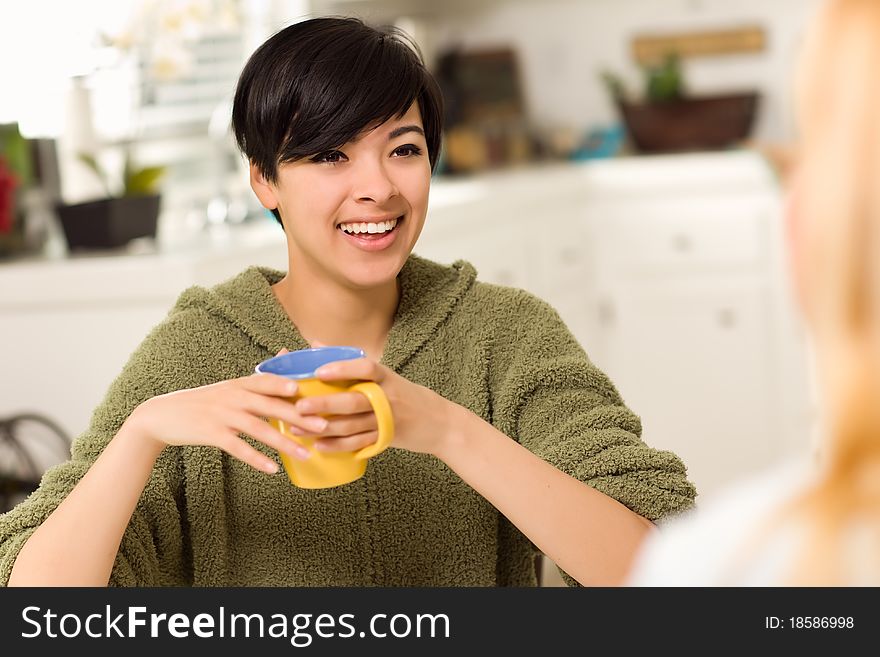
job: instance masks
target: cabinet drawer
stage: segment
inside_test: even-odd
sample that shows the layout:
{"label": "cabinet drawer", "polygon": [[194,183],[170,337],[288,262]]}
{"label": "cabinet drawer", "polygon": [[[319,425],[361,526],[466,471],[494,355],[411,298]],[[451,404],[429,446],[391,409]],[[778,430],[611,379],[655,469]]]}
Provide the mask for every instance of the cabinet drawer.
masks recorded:
{"label": "cabinet drawer", "polygon": [[612,379],[629,407],[642,418],[644,440],[653,447],[670,450],[682,458],[700,494],[708,494],[733,480],[772,463],[781,453],[778,394],[773,353],[771,303],[766,287],[749,276],[738,277],[732,275],[708,281],[672,280],[630,281],[603,291],[598,320],[599,332],[593,359]]}
{"label": "cabinet drawer", "polygon": [[429,233],[423,232],[414,250],[419,255],[443,264],[449,264],[460,259],[468,261],[476,268],[479,281],[521,288],[536,292],[535,264],[531,252],[531,246],[524,226],[513,225],[506,231],[489,225],[482,227],[475,227],[465,231],[433,230]]}
{"label": "cabinet drawer", "polygon": [[604,217],[593,216],[591,223],[594,249],[602,268],[637,274],[698,269],[756,268],[764,261],[770,224],[774,220],[773,207],[768,203],[733,201],[716,202],[702,206],[689,199],[685,202],[652,207],[648,204],[639,204],[610,210]]}

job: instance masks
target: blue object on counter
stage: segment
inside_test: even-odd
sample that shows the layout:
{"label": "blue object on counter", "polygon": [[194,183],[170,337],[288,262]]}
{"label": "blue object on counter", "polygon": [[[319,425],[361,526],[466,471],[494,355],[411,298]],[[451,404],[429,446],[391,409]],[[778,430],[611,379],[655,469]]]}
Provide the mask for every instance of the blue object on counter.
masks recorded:
{"label": "blue object on counter", "polygon": [[626,132],[622,124],[618,123],[610,126],[593,128],[587,134],[575,150],[571,153],[570,158],[577,161],[608,158],[616,156],[625,140]]}

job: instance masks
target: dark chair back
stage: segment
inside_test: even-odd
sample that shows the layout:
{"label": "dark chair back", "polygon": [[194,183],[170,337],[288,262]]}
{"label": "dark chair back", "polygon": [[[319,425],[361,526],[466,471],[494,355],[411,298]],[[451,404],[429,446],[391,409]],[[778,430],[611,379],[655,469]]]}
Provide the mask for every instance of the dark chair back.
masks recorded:
{"label": "dark chair back", "polygon": [[65,460],[69,457],[71,440],[64,430],[55,422],[49,418],[35,413],[23,413],[0,419],[0,513],[10,510],[36,489],[47,466]]}

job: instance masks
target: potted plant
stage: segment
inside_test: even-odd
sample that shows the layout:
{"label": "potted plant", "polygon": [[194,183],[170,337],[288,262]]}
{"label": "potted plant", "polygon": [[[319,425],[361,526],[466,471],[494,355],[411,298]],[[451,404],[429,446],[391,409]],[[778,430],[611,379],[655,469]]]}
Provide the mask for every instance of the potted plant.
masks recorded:
{"label": "potted plant", "polygon": [[687,93],[680,57],[674,53],[670,53],[661,61],[643,68],[644,92],[642,99],[633,99],[628,95],[624,85],[618,76],[606,71],[602,73],[602,79],[622,118],[632,142],[638,151],[648,153],[727,148],[747,139],[754,123],[759,99],[758,93],[753,91],[722,93],[698,96]]}
{"label": "potted plant", "polygon": [[156,236],[160,204],[159,182],[165,171],[162,166],[134,167],[130,154],[126,154],[120,192],[113,193],[107,174],[94,155],[80,152],[79,159],[95,173],[101,181],[106,191],[106,198],[75,204],[60,204],[56,207],[69,249],[103,249],[120,247],[137,238]]}

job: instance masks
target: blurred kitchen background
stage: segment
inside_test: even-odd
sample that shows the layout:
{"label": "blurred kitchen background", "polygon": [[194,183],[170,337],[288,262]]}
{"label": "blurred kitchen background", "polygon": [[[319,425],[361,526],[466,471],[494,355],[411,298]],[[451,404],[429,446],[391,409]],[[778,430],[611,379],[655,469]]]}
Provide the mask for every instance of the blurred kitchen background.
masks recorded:
{"label": "blurred kitchen background", "polygon": [[444,149],[434,181],[427,225],[415,252],[446,263],[462,257],[476,264],[481,279],[530,289],[554,305],[595,362],[608,372],[643,423],[645,442],[680,454],[702,495],[810,446],[816,419],[803,331],[791,301],[783,237],[784,177],[794,134],[790,79],[802,32],[817,0],[252,0],[31,0],[0,3],[0,356],[0,510],[24,496],[45,468],[66,456],[67,441],[85,429],[93,409],[134,348],[188,285],[212,285],[253,264],[286,267],[284,233],[256,202],[229,130],[230,101],[238,73],[249,54],[270,34],[304,16],[354,14],[374,23],[395,24],[413,36],[442,85],[448,105]]}

